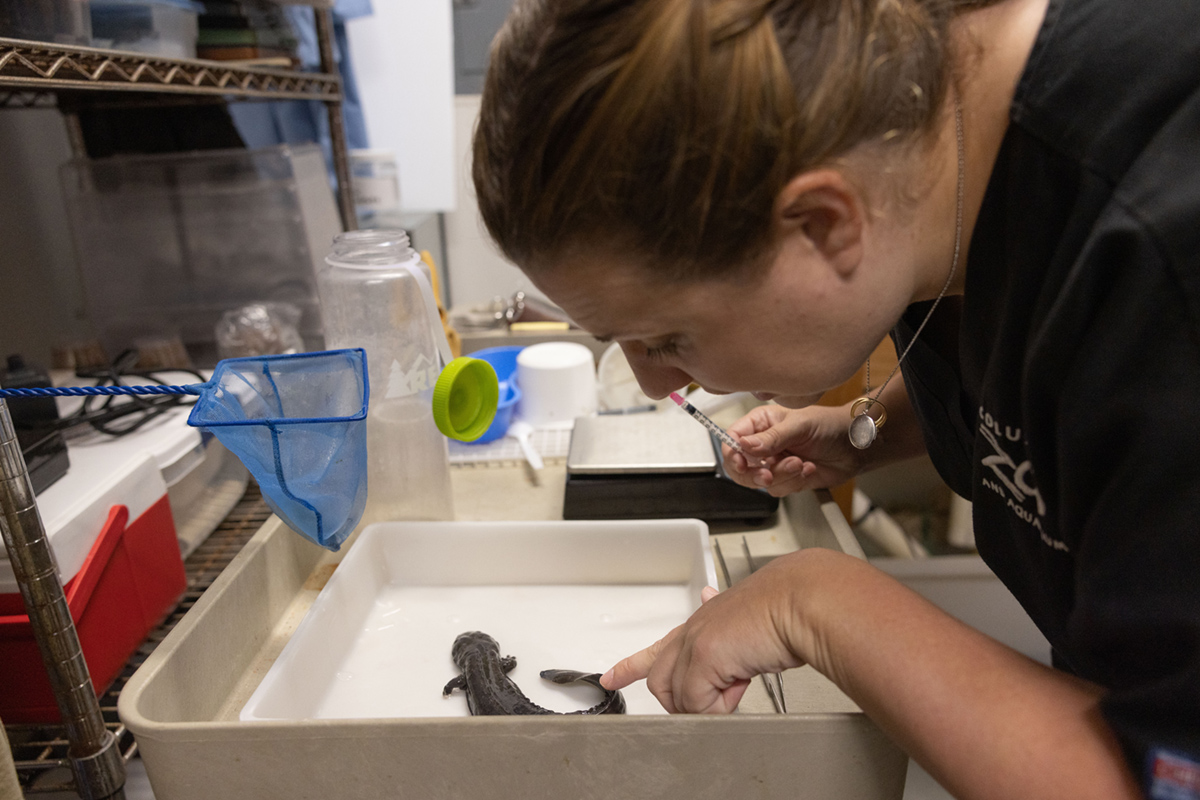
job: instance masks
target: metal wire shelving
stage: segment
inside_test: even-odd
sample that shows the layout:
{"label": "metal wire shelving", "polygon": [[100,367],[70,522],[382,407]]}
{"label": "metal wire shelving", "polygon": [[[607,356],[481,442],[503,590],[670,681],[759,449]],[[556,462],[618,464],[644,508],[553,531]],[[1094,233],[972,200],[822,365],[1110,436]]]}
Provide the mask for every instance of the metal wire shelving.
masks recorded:
{"label": "metal wire shelving", "polygon": [[[251,480],[244,495],[222,522],[185,560],[187,587],[183,596],[159,626],[153,630],[127,663],[112,685],[99,698],[101,712],[106,726],[117,740],[122,756],[127,762],[137,755],[137,746],[132,735],[118,719],[117,702],[121,691],[132,675],[150,655],[271,515],[271,511],[263,499],[256,483]],[[30,798],[42,793],[75,791],[68,755],[70,743],[62,726],[21,724],[5,726],[22,790]]]}
{"label": "metal wire shelving", "polygon": [[246,99],[308,99],[326,101],[340,100],[340,81],[337,76],[323,73],[297,72],[233,62],[175,59],[119,51],[67,46],[0,38],[0,90],[10,94],[22,91],[43,93],[51,91],[107,91],[206,94]]}
{"label": "metal wire shelving", "polygon": [[[0,38],[0,109],[56,108],[62,113],[74,156],[87,157],[78,109],[105,104],[167,104],[301,99],[322,102],[327,111],[337,189],[336,200],[345,230],[356,228],[347,144],[342,115],[342,86],[333,54],[333,18],[327,0],[281,0],[313,5],[321,64],[319,72],[294,71],[251,63],[166,58],[137,53]],[[100,700],[98,713],[94,704],[75,721],[66,726],[5,726],[24,793],[73,790],[82,797],[124,797],[122,790],[111,785],[124,780],[120,763],[136,755],[136,744],[117,718],[116,701],[125,682],[270,514],[253,483],[247,495],[220,528],[187,560],[188,592],[167,621],[148,638]],[[16,443],[4,440],[0,460],[0,524],[38,531],[42,525],[26,525],[32,496],[20,451],[10,452]],[[58,641],[68,627],[71,640],[75,630],[69,619],[49,622],[39,613],[33,629],[40,642]],[[24,529],[13,545],[38,564],[50,557],[40,550],[49,546],[27,540]],[[0,399],[0,429],[10,427],[6,408]],[[93,751],[93,737],[104,736],[109,744]],[[61,606],[62,589],[50,593]],[[39,578],[38,593],[43,594],[45,581]],[[6,544],[13,532],[5,527]]]}
{"label": "metal wire shelving", "polygon": [[112,101],[108,98],[135,95],[152,103],[213,100],[312,100],[324,103],[328,112],[334,172],[337,178],[337,201],[344,228],[350,230],[356,227],[345,130],[342,117],[342,86],[333,54],[333,20],[329,8],[313,8],[322,69],[318,72],[294,71],[251,63],[169,58],[139,53],[4,38],[0,38],[0,109],[58,107],[64,114],[72,147],[78,158],[86,155],[75,109],[84,102]]}

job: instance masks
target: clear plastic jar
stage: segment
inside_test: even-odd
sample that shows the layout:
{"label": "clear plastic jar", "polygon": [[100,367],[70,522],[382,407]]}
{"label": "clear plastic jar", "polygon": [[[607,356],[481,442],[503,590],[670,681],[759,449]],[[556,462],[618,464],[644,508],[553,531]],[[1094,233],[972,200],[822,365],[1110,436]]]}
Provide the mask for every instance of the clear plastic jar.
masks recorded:
{"label": "clear plastic jar", "polygon": [[360,229],[372,229],[393,228],[400,226],[402,216],[400,200],[399,171],[393,154],[390,150],[368,149],[356,149],[349,152],[349,161],[357,221]]}
{"label": "clear plastic jar", "polygon": [[362,347],[367,355],[370,396],[367,424],[368,448],[368,498],[361,525],[379,521],[423,519],[448,520],[454,518],[447,441],[435,424],[432,408],[433,389],[442,368],[438,336],[445,338],[435,308],[431,319],[426,295],[430,271],[410,247],[407,235],[398,229],[345,232],[336,238],[318,282],[327,349]]}

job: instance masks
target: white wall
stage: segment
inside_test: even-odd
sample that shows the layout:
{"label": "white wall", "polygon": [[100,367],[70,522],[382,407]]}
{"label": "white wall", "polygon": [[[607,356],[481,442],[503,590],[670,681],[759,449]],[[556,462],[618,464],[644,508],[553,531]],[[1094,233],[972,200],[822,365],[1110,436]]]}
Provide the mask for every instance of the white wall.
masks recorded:
{"label": "white wall", "polygon": [[370,146],[395,152],[400,175],[402,209],[409,212],[442,211],[455,208],[453,28],[452,7],[449,0],[373,0],[373,15],[346,22],[351,56],[362,99]]}
{"label": "white wall", "polygon": [[471,177],[471,138],[481,102],[478,95],[454,95],[454,47],[452,3],[426,0],[373,0],[374,15],[346,23],[351,53],[360,88],[371,147],[395,151],[400,175],[402,208],[409,212],[444,211],[449,294],[456,307],[488,303],[495,296],[507,297],[520,290],[540,296],[520,271],[498,254],[480,222]]}
{"label": "white wall", "polygon": [[489,302],[495,296],[509,297],[518,290],[542,297],[520,270],[500,255],[480,220],[471,173],[471,141],[480,109],[480,95],[457,95],[454,104],[455,132],[455,164],[457,175],[458,206],[455,211],[444,216],[450,288],[454,306],[463,307]]}

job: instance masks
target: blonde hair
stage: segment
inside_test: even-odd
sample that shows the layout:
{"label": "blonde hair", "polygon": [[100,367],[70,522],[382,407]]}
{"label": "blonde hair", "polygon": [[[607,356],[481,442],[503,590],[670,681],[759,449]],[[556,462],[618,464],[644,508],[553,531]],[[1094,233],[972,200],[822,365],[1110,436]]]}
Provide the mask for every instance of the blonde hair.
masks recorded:
{"label": "blonde hair", "polygon": [[911,141],[933,126],[949,82],[947,28],[957,0],[520,0],[493,44],[474,144],[474,180],[483,221],[505,255],[526,270],[546,268],[563,252],[603,241],[652,259],[663,278],[682,279],[719,275],[755,261],[769,250],[772,209],[776,196],[793,175],[831,161],[862,143]]}

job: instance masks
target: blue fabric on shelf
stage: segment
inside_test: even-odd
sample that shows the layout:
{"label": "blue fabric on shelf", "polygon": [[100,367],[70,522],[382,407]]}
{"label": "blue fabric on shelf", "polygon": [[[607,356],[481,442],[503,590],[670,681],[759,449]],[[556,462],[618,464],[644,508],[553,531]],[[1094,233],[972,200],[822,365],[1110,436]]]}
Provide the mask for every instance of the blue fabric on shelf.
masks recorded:
{"label": "blue fabric on shelf", "polygon": [[[248,148],[255,149],[281,144],[320,143],[333,184],[337,183],[332,170],[332,148],[325,104],[319,101],[294,100],[229,104],[229,110],[235,126]],[[348,147],[352,149],[367,148],[369,144],[361,102],[350,59],[344,21],[373,14],[370,0],[337,0],[333,9],[334,27],[333,51],[342,81],[343,102],[342,109]],[[313,8],[306,6],[286,6],[284,10],[298,40],[297,54],[303,70],[316,71],[321,68]]]}

